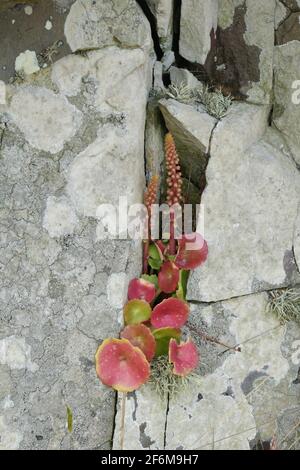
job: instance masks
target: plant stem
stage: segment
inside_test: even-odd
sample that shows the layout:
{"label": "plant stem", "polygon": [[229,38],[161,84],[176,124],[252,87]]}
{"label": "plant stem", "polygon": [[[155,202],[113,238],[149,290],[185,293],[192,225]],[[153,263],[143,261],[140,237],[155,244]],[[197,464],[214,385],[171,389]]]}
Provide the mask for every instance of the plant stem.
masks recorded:
{"label": "plant stem", "polygon": [[148,272],[148,267],[149,249],[149,239],[143,241],[143,274],[147,274]]}
{"label": "plant stem", "polygon": [[172,208],[170,211],[170,234],[169,249],[169,253],[170,255],[174,255],[176,254],[176,250],[175,231],[175,216],[174,211]]}
{"label": "plant stem", "polygon": [[195,333],[199,336],[200,336],[204,339],[210,342],[212,342],[224,347],[227,349],[237,352],[241,352],[241,348],[239,346],[233,347],[235,346],[230,346],[222,342],[215,338],[210,336],[194,327],[189,324],[188,325],[189,329]]}
{"label": "plant stem", "polygon": [[122,395],[121,408],[121,417],[120,436],[120,449],[123,450],[124,448],[125,427],[125,414],[126,404],[127,392],[124,392]]}

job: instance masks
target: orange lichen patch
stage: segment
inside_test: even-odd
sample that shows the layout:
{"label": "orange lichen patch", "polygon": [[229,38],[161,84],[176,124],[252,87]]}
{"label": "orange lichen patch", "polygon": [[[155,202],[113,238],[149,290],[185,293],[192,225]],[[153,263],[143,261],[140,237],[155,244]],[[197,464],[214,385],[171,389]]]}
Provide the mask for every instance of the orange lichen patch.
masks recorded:
{"label": "orange lichen patch", "polygon": [[137,278],[130,281],[128,289],[128,300],[139,299],[144,300],[149,303],[151,303],[155,297],[156,291],[155,287],[152,283],[147,281],[143,279],[137,279]]}
{"label": "orange lichen patch", "polygon": [[139,348],[144,353],[146,357],[149,362],[153,359],[155,353],[156,345],[155,339],[149,328],[142,324],[136,325],[130,325],[126,326],[124,330],[121,333],[121,338],[129,340],[132,345]]}
{"label": "orange lichen patch", "polygon": [[189,313],[189,307],[187,303],[182,300],[175,298],[169,298],[164,300],[156,306],[153,310],[151,317],[151,324],[156,328],[170,327],[171,328],[180,328],[184,325],[187,320]]}
{"label": "orange lichen patch", "polygon": [[190,372],[196,368],[199,361],[199,355],[195,344],[190,340],[189,340],[178,345],[175,339],[171,339],[169,345],[169,362],[174,364],[173,372],[175,375],[184,376],[188,375]]}
{"label": "orange lichen patch", "polygon": [[159,287],[163,293],[171,293],[175,291],[178,285],[179,279],[179,268],[171,261],[166,261],[162,266],[160,271],[158,275],[158,281]]}
{"label": "orange lichen patch", "polygon": [[150,304],[143,300],[138,299],[134,299],[129,301],[124,307],[124,321],[126,325],[131,324],[137,324],[142,323],[150,319],[152,310]]}
{"label": "orange lichen patch", "polygon": [[95,355],[97,375],[103,384],[121,392],[130,392],[136,390],[148,380],[150,373],[150,366],[144,354],[139,348],[135,347],[126,339],[118,339],[110,338],[103,341]]}
{"label": "orange lichen patch", "polygon": [[195,269],[205,262],[207,258],[208,254],[208,247],[206,242],[200,234],[195,233],[184,235],[178,243],[178,252],[175,261],[176,266],[180,269],[189,270]]}

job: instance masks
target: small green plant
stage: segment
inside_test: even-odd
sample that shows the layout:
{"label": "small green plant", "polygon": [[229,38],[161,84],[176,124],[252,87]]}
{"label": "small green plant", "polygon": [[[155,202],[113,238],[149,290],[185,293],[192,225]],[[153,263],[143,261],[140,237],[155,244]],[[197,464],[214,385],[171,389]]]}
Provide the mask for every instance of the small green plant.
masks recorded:
{"label": "small green plant", "polygon": [[233,99],[231,95],[227,96],[223,95],[222,91],[219,89],[213,91],[207,86],[197,88],[195,91],[195,101],[200,103],[204,105],[208,113],[215,118],[220,119],[224,117],[232,103]]}
{"label": "small green plant", "polygon": [[269,292],[269,300],[267,306],[267,312],[272,314],[276,316],[280,322],[280,323],[284,324],[289,321],[294,321],[300,324],[300,288],[291,288],[289,289],[282,289]]}
{"label": "small green plant", "polygon": [[174,99],[185,104],[189,104],[194,102],[195,100],[194,90],[189,87],[185,82],[183,82],[178,85],[172,84],[171,84],[166,91],[166,97]]}
{"label": "small green plant", "polygon": [[191,89],[184,81],[178,85],[172,84],[165,90],[156,90],[155,94],[158,99],[163,98],[171,98],[185,104],[195,104],[200,103],[206,108],[206,112],[217,119],[222,119],[226,114],[233,101],[233,97],[231,95],[225,96],[220,89],[214,90],[208,86],[201,84],[199,87]]}

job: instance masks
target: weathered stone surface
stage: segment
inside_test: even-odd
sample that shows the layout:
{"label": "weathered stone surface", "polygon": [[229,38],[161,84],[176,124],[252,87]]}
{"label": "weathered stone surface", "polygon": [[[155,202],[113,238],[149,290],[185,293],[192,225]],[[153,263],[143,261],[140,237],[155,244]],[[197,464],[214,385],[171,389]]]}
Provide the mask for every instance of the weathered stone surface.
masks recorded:
{"label": "weathered stone surface", "polygon": [[300,95],[299,91],[300,85],[298,78],[300,54],[300,41],[294,41],[280,46],[275,47],[274,89],[275,100],[273,118],[274,125],[280,131],[286,139],[296,161],[300,164]]}
{"label": "weathered stone surface", "polygon": [[[1,3],[0,7],[0,11],[3,10],[14,7],[17,4],[27,4],[28,2],[28,0],[2,0]],[[30,3],[33,4],[37,3],[41,0],[31,0]]]}
{"label": "weathered stone surface", "polygon": [[177,86],[179,86],[183,84],[183,83],[191,89],[193,89],[201,87],[201,82],[190,72],[188,70],[172,66],[170,70],[170,75],[171,83]]}
{"label": "weathered stone surface", "polygon": [[159,37],[162,50],[166,51],[171,49],[172,45],[173,35],[173,14],[174,0],[146,0],[152,12],[156,19],[157,28],[157,32]]}
{"label": "weathered stone surface", "polygon": [[259,0],[232,0],[224,2],[219,2],[219,18],[218,22],[220,29],[218,37],[218,42],[216,68],[214,75],[215,80],[219,83],[226,86],[236,94],[240,94],[247,97],[250,102],[257,103],[271,103],[273,71],[274,24],[276,0],[267,0],[263,2]]}
{"label": "weathered stone surface", "polygon": [[218,0],[185,0],[182,4],[181,11],[179,53],[186,59],[191,62],[196,62],[200,64],[204,64],[211,48],[211,38],[214,37],[217,29],[218,13]]}
{"label": "weathered stone surface", "polygon": [[135,0],[125,0],[121,2],[116,0],[112,0],[108,3],[103,0],[77,0],[72,6],[65,23],[65,35],[72,51],[87,50],[107,46],[117,45],[121,44],[127,47],[144,47],[150,49],[152,42],[149,24]]}
{"label": "weathered stone surface", "polygon": [[276,31],[281,24],[287,17],[289,15],[290,11],[280,0],[276,0],[275,19],[275,29]]}
{"label": "weathered stone surface", "polygon": [[[100,384],[94,370],[94,352],[105,336],[117,335],[120,329],[122,308],[129,279],[139,274],[141,265],[141,243],[128,240],[99,240],[97,208],[101,202],[117,203],[119,196],[128,196],[128,203],[141,202],[144,185],[144,136],[146,104],[152,76],[149,55],[140,48],[121,49],[114,46],[87,53],[85,57],[71,56],[63,59],[55,65],[54,70],[46,70],[25,80],[21,86],[8,87],[7,103],[1,116],[0,206],[0,312],[0,449],[76,449],[109,448],[114,419],[114,393]],[[67,431],[67,405],[73,412],[73,433]]]}
{"label": "weathered stone surface", "polygon": [[290,15],[285,21],[283,21],[276,32],[276,41],[278,45],[282,45],[295,40],[300,41],[300,12],[295,12]]}
{"label": "weathered stone surface", "polygon": [[[207,306],[203,305],[193,306],[192,323],[212,336],[216,336],[226,343],[241,345],[242,353],[227,352],[220,355],[223,348],[211,343],[206,343],[198,339],[198,343],[202,356],[201,375],[197,381],[176,398],[171,400],[167,417],[166,449],[182,449],[249,450],[251,442],[255,443],[257,439],[269,442],[276,433],[277,423],[282,413],[296,405],[299,399],[300,385],[295,383],[299,366],[293,360],[295,341],[300,332],[299,327],[292,323],[286,328],[279,325],[277,321],[265,312],[267,294],[258,294]],[[284,447],[285,441],[278,439],[279,448]],[[188,426],[189,432],[181,432]],[[285,420],[286,431],[289,423]]]}
{"label": "weathered stone surface", "polygon": [[300,208],[298,214],[298,215],[295,226],[294,243],[294,250],[295,258],[299,269],[300,265]]}
{"label": "weathered stone surface", "polygon": [[160,101],[160,108],[164,117],[167,127],[174,136],[177,148],[181,159],[182,173],[199,187],[201,178],[205,170],[208,159],[211,133],[216,125],[217,120],[206,113],[205,109],[199,105],[197,109],[190,105],[184,104],[172,99]]}
{"label": "weathered stone surface", "polygon": [[[177,396],[171,398],[167,410],[167,404],[161,401],[150,387],[143,387],[138,393],[130,395],[126,404],[125,433],[125,449],[140,449],[239,450],[248,450],[255,447],[260,441],[269,442],[275,436],[279,448],[286,448],[289,441],[297,435],[291,424],[298,422],[291,419],[291,410],[297,406],[300,394],[300,386],[297,380],[299,364],[294,358],[300,331],[298,325],[291,323],[287,327],[281,326],[275,318],[266,312],[267,294],[263,293],[208,305],[191,305],[190,324],[195,328],[230,345],[240,345],[242,352],[225,351],[225,347],[205,341],[187,327],[185,333],[192,336],[196,342],[201,355],[201,362],[197,371],[199,375]],[[119,449],[120,435],[120,408],[117,415],[117,425],[114,437],[114,447]],[[293,435],[287,438],[288,431]]]}
{"label": "weathered stone surface", "polygon": [[[28,50],[36,54],[41,67],[46,66],[70,53],[70,49],[66,41],[64,34],[64,23],[71,5],[76,0],[37,0],[33,2],[23,2],[16,1],[9,2],[12,7],[15,3],[15,8],[9,8],[5,7],[6,1],[1,0],[0,13],[0,41],[1,45],[0,66],[0,80],[8,81],[15,75],[15,61],[18,56]],[[27,7],[32,6],[31,14],[25,14],[26,3]]]}
{"label": "weathered stone surface", "polygon": [[[210,302],[238,296],[273,288],[290,285],[299,280],[299,273],[296,266],[293,251],[293,235],[299,200],[299,175],[293,161],[279,149],[276,136],[270,131],[268,139],[257,141],[264,128],[262,121],[266,115],[267,108],[249,106],[249,119],[252,113],[252,124],[247,124],[246,114],[239,121],[239,132],[234,132],[234,126],[240,113],[235,114],[235,106],[231,110],[228,116],[217,126],[212,138],[211,149],[211,158],[206,172],[207,186],[202,197],[204,209],[204,234],[209,246],[209,256],[205,265],[192,273],[189,283],[188,292],[189,299]],[[237,109],[247,106],[237,104]]]}
{"label": "weathered stone surface", "polygon": [[165,125],[160,111],[157,104],[149,102],[147,108],[147,114],[145,134],[145,148],[146,170],[146,175],[148,179],[155,175],[161,176],[163,172],[164,154],[164,145]]}
{"label": "weathered stone surface", "polygon": [[69,141],[76,133],[82,122],[82,114],[76,107],[69,103],[65,97],[60,96],[45,88],[30,86],[22,86],[17,88],[12,98],[8,113],[14,123],[25,136],[29,144],[38,149],[54,154],[62,150],[65,143]]}
{"label": "weathered stone surface", "polygon": [[[127,396],[125,411],[125,430],[124,449],[131,450],[133,449],[138,450],[160,450],[164,448],[164,435],[167,407],[167,403],[159,399],[152,388],[148,384],[139,390]],[[118,401],[118,409],[116,417],[116,426],[114,434],[113,449],[120,450],[120,430],[121,406],[122,394],[120,394]]]}
{"label": "weathered stone surface", "polygon": [[298,0],[280,0],[284,5],[292,11],[300,11],[300,1]]}

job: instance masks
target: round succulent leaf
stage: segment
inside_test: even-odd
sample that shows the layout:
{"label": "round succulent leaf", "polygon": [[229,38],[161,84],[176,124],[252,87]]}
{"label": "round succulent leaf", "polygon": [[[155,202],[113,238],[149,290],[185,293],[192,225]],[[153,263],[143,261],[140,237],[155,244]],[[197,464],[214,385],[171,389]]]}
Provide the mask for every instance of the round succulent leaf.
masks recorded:
{"label": "round succulent leaf", "polygon": [[151,317],[151,323],[155,329],[164,327],[177,328],[181,328],[186,322],[188,318],[189,312],[189,307],[187,303],[180,299],[172,297],[162,301],[153,309]]}
{"label": "round succulent leaf", "polygon": [[179,268],[171,261],[166,261],[162,266],[160,271],[158,275],[158,279],[159,287],[163,293],[171,293],[175,291],[178,285],[179,279]]}
{"label": "round succulent leaf", "polygon": [[156,357],[164,355],[168,355],[170,339],[174,339],[179,341],[181,336],[181,331],[180,329],[170,328],[161,328],[159,329],[153,330],[152,333],[154,337],[156,342],[156,346],[155,355]]}
{"label": "round succulent leaf", "polygon": [[154,355],[155,355],[156,345],[155,339],[150,329],[143,324],[139,324],[135,325],[127,325],[121,333],[121,338],[129,340],[132,345],[139,348],[144,353],[146,357],[149,362],[153,359]]}
{"label": "round succulent leaf", "polygon": [[173,372],[175,375],[184,376],[188,375],[191,372],[197,367],[199,360],[199,354],[196,345],[190,340],[178,344],[175,339],[171,339],[169,343],[169,362],[174,364]]}
{"label": "round succulent leaf", "polygon": [[206,242],[200,234],[196,233],[186,234],[178,241],[178,250],[177,255],[175,261],[176,266],[181,269],[187,270],[191,270],[197,268],[206,261],[208,254],[208,247]]}
{"label": "round succulent leaf", "polygon": [[96,365],[96,371],[97,375],[103,384],[112,388],[120,392],[130,392],[136,390],[148,380],[150,373],[150,366],[144,354],[139,348],[135,347],[126,339],[122,339],[108,338],[100,345],[95,355]]}
{"label": "round succulent leaf", "polygon": [[151,303],[154,299],[156,294],[156,290],[154,284],[144,279],[140,279],[136,278],[130,281],[128,288],[128,300],[137,299],[145,300],[146,302]]}
{"label": "round succulent leaf", "polygon": [[152,275],[143,274],[141,277],[143,279],[151,283],[155,286],[155,289],[158,289],[158,276],[154,274]]}
{"label": "round succulent leaf", "polygon": [[152,310],[149,303],[143,300],[139,299],[134,299],[129,301],[128,301],[124,307],[124,321],[126,325],[131,324],[137,324],[142,323],[150,319]]}

